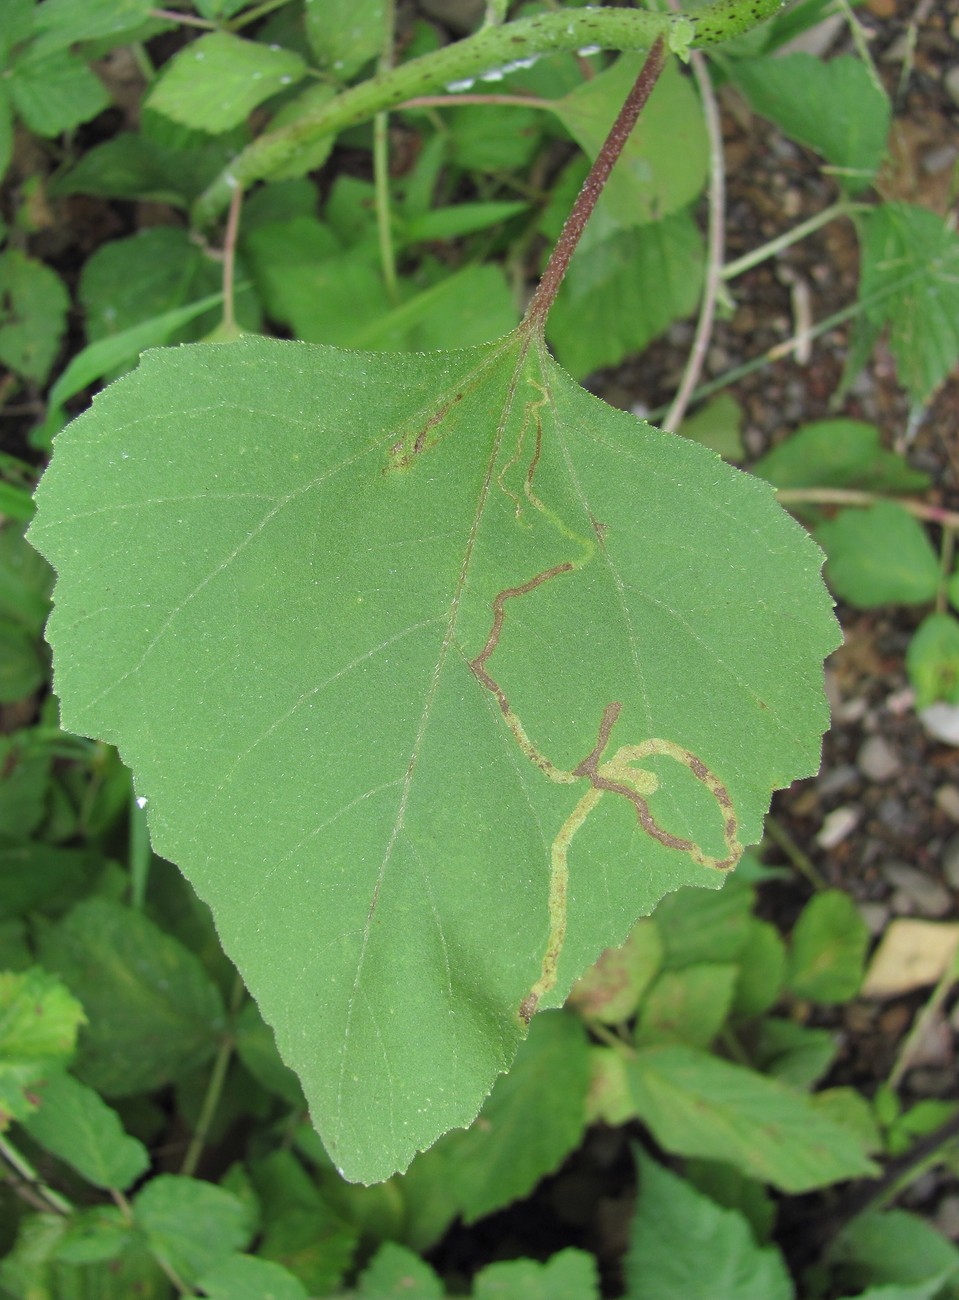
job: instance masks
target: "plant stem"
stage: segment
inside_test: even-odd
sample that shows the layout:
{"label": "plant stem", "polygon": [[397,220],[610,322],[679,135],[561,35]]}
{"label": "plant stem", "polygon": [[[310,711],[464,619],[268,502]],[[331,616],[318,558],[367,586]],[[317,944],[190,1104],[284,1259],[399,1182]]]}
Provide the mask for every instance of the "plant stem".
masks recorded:
{"label": "plant stem", "polygon": [[955,555],[956,539],[957,530],[950,525],[944,525],[943,530],[940,551],[940,567],[942,578],[936,600],[936,613],[945,613],[948,605],[947,592],[947,584],[953,569]]}
{"label": "plant stem", "polygon": [[14,1172],[17,1180],[14,1184],[15,1190],[25,1199],[42,1211],[51,1210],[66,1217],[74,1212],[74,1207],[45,1183],[30,1164],[5,1136],[0,1136],[0,1156]]}
{"label": "plant stem", "polygon": [[[398,305],[398,290],[395,249],[392,236],[389,183],[389,153],[388,112],[382,111],[375,115],[373,127],[373,152],[374,198],[381,268],[388,297],[392,307]],[[395,0],[384,0],[384,34],[383,47],[378,66],[379,74],[386,74],[392,69],[394,61],[394,38]]]}
{"label": "plant stem", "polygon": [[237,185],[231,198],[224,238],[223,263],[223,326],[231,333],[235,333],[236,328],[234,298],[235,294],[235,258],[243,191]]}
{"label": "plant stem", "polygon": [[465,93],[457,94],[419,96],[403,102],[396,107],[401,109],[458,107],[462,105],[531,107],[544,110],[551,110],[554,106],[553,101],[541,99],[534,95]]}
{"label": "plant stem", "polygon": [[681,424],[701,373],[712,332],[716,304],[723,277],[725,226],[725,174],[722,136],[717,103],[706,61],[698,51],[692,51],[690,57],[691,65],[700,93],[710,152],[710,173],[708,209],[707,258],[702,300],[693,342],[678,390],[663,424],[664,429],[674,431]]}
{"label": "plant stem", "polygon": [[788,248],[835,219],[868,209],[870,205],[860,204],[851,204],[844,200],[840,200],[797,226],[756,249],[725,265],[721,273],[723,280],[730,280]]}
{"label": "plant stem", "polygon": [[235,1046],[233,1023],[244,993],[243,981],[237,973],[232,990],[230,1006],[230,1027],[223,1037],[210,1076],[197,1124],[180,1170],[181,1175],[192,1177],[199,1162],[216,1109],[222,1094],[227,1072]]}
{"label": "plant stem", "polygon": [[370,118],[411,98],[435,92],[454,82],[471,79],[490,69],[528,57],[570,51],[594,44],[607,49],[648,49],[658,37],[666,37],[670,48],[715,44],[748,30],[779,9],[781,0],[717,0],[689,16],[610,8],[567,9],[486,27],[467,38],[410,61],[347,90],[321,108],[291,124],[261,136],[234,159],[196,202],[192,218],[196,227],[208,226],[227,206],[235,184],[245,187],[266,177],[316,141]]}
{"label": "plant stem", "polygon": [[289,0],[263,0],[265,2],[240,14],[225,26],[228,31],[236,31],[257,21],[264,16],[287,4]]}
{"label": "plant stem", "polygon": [[902,498],[859,490],[824,487],[777,489],[777,498],[782,505],[806,503],[816,505],[833,505],[859,507],[869,507],[892,499],[908,513],[925,522],[939,525],[950,530],[959,530],[959,512],[949,510],[911,498]]}
{"label": "plant stem", "polygon": [[786,855],[792,865],[816,890],[821,891],[829,889],[828,883],[808,855],[803,851],[778,820],[770,814],[766,817],[764,825],[765,832]]}
{"label": "plant stem", "polygon": [[217,23],[186,13],[158,8],[151,8],[148,12],[148,17],[165,21],[170,21],[211,31],[217,30]]}
{"label": "plant stem", "polygon": [[898,1052],[887,1081],[889,1087],[896,1091],[900,1084],[930,1027],[939,1013],[946,998],[959,977],[959,956],[954,956],[919,1013]]}
{"label": "plant stem", "polygon": [[658,37],[649,51],[638,76],[586,177],[578,196],[567,218],[522,322],[522,328],[543,334],[546,319],[587,222],[639,116],[655,85],[664,63],[664,43],[662,37]]}

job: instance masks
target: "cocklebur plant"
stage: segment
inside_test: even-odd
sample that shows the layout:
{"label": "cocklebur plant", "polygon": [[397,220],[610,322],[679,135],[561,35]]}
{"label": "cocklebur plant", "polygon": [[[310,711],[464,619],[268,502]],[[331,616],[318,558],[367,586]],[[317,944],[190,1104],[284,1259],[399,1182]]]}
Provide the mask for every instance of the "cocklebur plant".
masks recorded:
{"label": "cocklebur plant", "polygon": [[[666,894],[686,884],[715,889],[760,831],[772,790],[816,769],[825,724],[821,661],[838,640],[816,546],[776,503],[771,489],[696,446],[604,406],[562,371],[545,346],[545,320],[588,215],[662,66],[665,31],[679,48],[748,27],[764,9],[725,3],[685,19],[617,11],[572,11],[490,30],[430,57],[442,79],[478,74],[512,47],[515,57],[595,41],[653,46],[575,205],[521,325],[497,341],[450,352],[370,353],[258,338],[150,352],[58,437],[29,536],[58,572],[49,632],[64,727],[115,744],[133,771],[156,851],[179,865],[213,913],[220,937],[302,1084],[314,1125],[345,1178],[369,1183],[389,1177],[449,1129],[468,1124],[526,1036],[535,1011],[561,1004],[577,976]],[[340,96],[242,153],[197,204],[205,219],[229,196],[235,223],[243,187],[277,169],[287,175],[322,136],[407,98],[425,84],[411,62]]]}

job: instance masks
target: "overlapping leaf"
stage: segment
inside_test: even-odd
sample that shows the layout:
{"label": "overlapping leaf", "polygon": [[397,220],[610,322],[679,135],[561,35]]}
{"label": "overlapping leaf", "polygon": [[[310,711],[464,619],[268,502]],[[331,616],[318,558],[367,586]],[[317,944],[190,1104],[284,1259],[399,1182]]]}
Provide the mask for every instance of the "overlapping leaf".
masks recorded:
{"label": "overlapping leaf", "polygon": [[[302,1082],[319,1132],[347,1178],[385,1178],[448,1128],[469,1122],[525,1032],[519,1006],[540,974],[549,928],[549,873],[565,853],[570,871],[567,934],[547,1006],[561,1002],[575,977],[665,893],[683,884],[719,885],[723,874],[695,860],[727,857],[730,839],[756,840],[772,788],[816,768],[822,726],[821,659],[836,641],[816,548],[761,483],[732,470],[707,451],[607,408],[577,386],[521,331],[490,346],[420,356],[358,353],[261,339],[152,353],[59,437],[31,538],[59,571],[50,635],[66,727],[116,742],[135,773],[157,850],[179,863],[213,910],[221,936]],[[615,759],[647,794],[641,802],[596,775]]]}

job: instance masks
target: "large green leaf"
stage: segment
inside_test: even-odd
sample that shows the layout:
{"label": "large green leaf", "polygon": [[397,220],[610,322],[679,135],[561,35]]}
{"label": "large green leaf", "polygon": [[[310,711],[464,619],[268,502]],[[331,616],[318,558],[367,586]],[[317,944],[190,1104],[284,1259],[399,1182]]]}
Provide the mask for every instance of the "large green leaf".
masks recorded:
{"label": "large green leaf", "polygon": [[[825,715],[820,660],[837,642],[817,549],[761,482],[738,473],[701,447],[650,428],[588,396],[551,360],[542,342],[520,330],[498,342],[458,352],[411,355],[366,354],[260,339],[150,353],[58,438],[30,538],[59,570],[50,630],[65,726],[117,743],[134,770],[157,851],[180,864],[215,915],[219,932],[302,1082],[315,1122],[337,1165],[351,1180],[383,1179],[449,1128],[468,1123],[513,1055],[535,1004],[558,1005],[580,973],[666,893],[684,884],[718,887],[741,842],[759,839],[771,789],[816,770]],[[571,874],[565,944],[559,944],[564,863]]]}

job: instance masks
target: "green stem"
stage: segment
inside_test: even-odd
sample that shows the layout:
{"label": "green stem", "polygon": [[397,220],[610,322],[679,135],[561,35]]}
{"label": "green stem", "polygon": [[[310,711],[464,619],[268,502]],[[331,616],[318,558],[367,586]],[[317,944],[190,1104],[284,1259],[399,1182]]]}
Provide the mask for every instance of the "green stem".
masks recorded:
{"label": "green stem", "polygon": [[898,1089],[906,1072],[910,1069],[913,1059],[932,1025],[940,1013],[942,1006],[959,976],[959,957],[954,957],[940,978],[927,1001],[918,1015],[910,1031],[901,1045],[887,1080],[888,1086],[893,1089]]}
{"label": "green stem", "polygon": [[484,28],[470,37],[413,60],[347,90],[315,112],[283,128],[265,134],[248,146],[197,200],[193,213],[194,225],[201,228],[213,222],[226,207],[236,185],[245,188],[265,178],[319,140],[372,117],[411,98],[434,92],[450,84],[476,78],[486,71],[539,55],[573,51],[592,44],[615,50],[647,49],[661,36],[672,50],[715,44],[748,30],[780,9],[780,0],[717,0],[690,16],[607,8],[563,10]]}
{"label": "green stem", "polygon": [[737,277],[746,271],[790,247],[833,220],[860,211],[870,210],[868,204],[851,204],[844,200],[840,200],[797,226],[758,248],[727,264],[722,269],[722,278],[727,281]]}
{"label": "green stem", "polygon": [[[392,235],[390,205],[388,113],[382,110],[374,117],[373,144],[374,196],[381,267],[389,301],[395,308],[399,300],[395,249]],[[386,0],[384,7],[384,44],[378,67],[380,75],[384,75],[393,69],[394,57],[393,44],[394,38],[395,0]]]}
{"label": "green stem", "polygon": [[74,1207],[64,1198],[47,1185],[29,1162],[6,1137],[0,1135],[0,1157],[13,1172],[12,1180],[15,1189],[28,1201],[42,1211],[50,1210],[67,1217],[74,1212]]}
{"label": "green stem", "polygon": [[764,826],[765,832],[774,843],[785,853],[791,864],[816,890],[821,891],[829,889],[828,883],[816,867],[812,860],[793,839],[778,820],[771,815],[767,815]]}
{"label": "green stem", "polygon": [[231,996],[230,1015],[231,1025],[223,1037],[211,1072],[197,1125],[180,1170],[181,1175],[192,1177],[198,1165],[216,1109],[220,1099],[235,1046],[235,1036],[233,1024],[244,994],[244,986],[240,976],[236,974]]}

